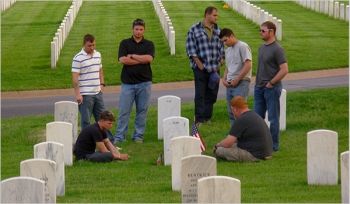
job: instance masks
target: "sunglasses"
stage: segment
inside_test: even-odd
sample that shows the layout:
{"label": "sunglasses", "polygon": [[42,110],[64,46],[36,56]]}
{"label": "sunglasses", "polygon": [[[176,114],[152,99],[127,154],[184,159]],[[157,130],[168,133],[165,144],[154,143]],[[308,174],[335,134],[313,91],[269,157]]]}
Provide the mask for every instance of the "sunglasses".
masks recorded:
{"label": "sunglasses", "polygon": [[264,30],[262,29],[258,30],[262,33],[268,32],[269,31],[273,29]]}

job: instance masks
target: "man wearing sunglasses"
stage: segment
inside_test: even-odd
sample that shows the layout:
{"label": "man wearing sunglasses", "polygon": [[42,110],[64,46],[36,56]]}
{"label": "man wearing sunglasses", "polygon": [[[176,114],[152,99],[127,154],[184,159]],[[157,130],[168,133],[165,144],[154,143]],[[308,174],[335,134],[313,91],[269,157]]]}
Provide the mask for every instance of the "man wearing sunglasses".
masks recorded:
{"label": "man wearing sunglasses", "polygon": [[256,83],[254,91],[254,108],[255,112],[265,119],[266,110],[268,113],[268,120],[270,123],[270,131],[272,138],[274,151],[279,151],[279,127],[280,105],[279,99],[282,91],[282,79],[288,74],[288,64],[283,49],[276,40],[275,34],[276,32],[276,25],[269,21],[267,21],[260,25],[260,35],[264,43],[259,49],[258,54],[258,65],[256,77]]}

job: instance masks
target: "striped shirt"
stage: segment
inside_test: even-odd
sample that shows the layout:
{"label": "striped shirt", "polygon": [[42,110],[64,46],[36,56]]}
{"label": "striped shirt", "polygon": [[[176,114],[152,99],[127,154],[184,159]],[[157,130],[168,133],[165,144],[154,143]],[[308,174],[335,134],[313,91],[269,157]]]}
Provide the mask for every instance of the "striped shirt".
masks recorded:
{"label": "striped shirt", "polygon": [[208,72],[217,71],[220,66],[220,60],[225,58],[224,50],[224,46],[219,37],[220,30],[216,24],[214,26],[212,36],[210,40],[208,35],[205,30],[203,23],[199,22],[191,27],[187,35],[186,44],[186,50],[189,57],[191,66],[194,70],[197,66],[192,57],[198,57],[201,62],[203,63],[204,67]]}
{"label": "striped shirt", "polygon": [[84,50],[83,48],[73,59],[72,66],[72,72],[79,73],[79,86],[80,94],[83,95],[94,95],[98,94],[101,90],[100,83],[100,69],[102,69],[101,55],[96,49],[92,55],[92,56],[87,54]]}

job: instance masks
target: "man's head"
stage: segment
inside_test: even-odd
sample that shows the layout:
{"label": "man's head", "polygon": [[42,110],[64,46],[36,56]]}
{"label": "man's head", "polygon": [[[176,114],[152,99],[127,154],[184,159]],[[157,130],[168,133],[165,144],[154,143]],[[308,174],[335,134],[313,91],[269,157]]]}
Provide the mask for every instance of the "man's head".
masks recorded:
{"label": "man's head", "polygon": [[95,43],[95,38],[94,36],[90,34],[86,34],[84,37],[83,41],[84,51],[89,54],[92,54],[94,52],[96,44]]}
{"label": "man's head", "polygon": [[137,19],[135,20],[134,20],[132,24],[133,32],[133,37],[137,40],[142,39],[144,35],[145,27],[145,22],[141,19]]}
{"label": "man's head", "polygon": [[214,6],[210,6],[206,8],[204,14],[205,21],[210,24],[215,24],[217,20],[218,16],[217,8],[213,7]]}
{"label": "man's head", "polygon": [[227,28],[223,28],[220,33],[219,36],[219,37],[223,43],[227,46],[233,46],[237,41],[236,37],[235,36],[235,35],[232,30]]}
{"label": "man's head", "polygon": [[235,96],[230,102],[232,113],[234,114],[235,118],[238,118],[242,113],[247,111],[248,109],[248,105],[245,99],[241,96]]}
{"label": "man's head", "polygon": [[261,24],[260,29],[260,34],[261,38],[265,41],[269,41],[268,40],[275,37],[276,29],[276,28],[275,24],[270,21],[265,21],[265,22]]}
{"label": "man's head", "polygon": [[108,111],[103,111],[100,115],[99,121],[98,122],[101,128],[105,130],[108,130],[112,128],[113,124],[113,123],[115,120],[115,118],[112,112]]}

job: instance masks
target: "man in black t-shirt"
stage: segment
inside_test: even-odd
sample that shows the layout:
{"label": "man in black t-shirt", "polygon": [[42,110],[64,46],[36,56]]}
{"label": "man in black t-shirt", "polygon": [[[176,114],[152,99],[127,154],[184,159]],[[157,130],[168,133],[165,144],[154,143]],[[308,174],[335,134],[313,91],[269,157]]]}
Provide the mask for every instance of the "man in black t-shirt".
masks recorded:
{"label": "man in black t-shirt", "polygon": [[261,159],[267,159],[271,158],[272,152],[272,139],[268,128],[264,120],[257,114],[253,111],[250,111],[246,102],[244,98],[240,96],[235,96],[231,101],[231,108],[236,120],[232,127],[228,136],[220,142],[215,145],[214,149],[214,153],[216,157],[224,159],[231,161],[257,161]]}
{"label": "man in black t-shirt", "polygon": [[107,137],[107,131],[112,128],[113,123],[115,120],[114,116],[111,112],[107,111],[103,111],[100,115],[98,122],[94,124],[90,125],[82,130],[77,139],[76,143],[74,147],[74,153],[77,160],[81,160],[85,159],[90,161],[99,162],[109,162],[113,160],[128,160],[128,154],[121,154],[113,145]]}
{"label": "man in black t-shirt", "polygon": [[119,62],[123,64],[121,76],[121,90],[119,102],[119,107],[118,124],[116,129],[116,133],[112,142],[122,142],[126,139],[126,135],[128,131],[128,126],[130,114],[134,101],[136,106],[135,129],[132,138],[133,142],[141,143],[143,142],[146,123],[146,118],[151,95],[152,75],[151,67],[150,65],[154,57],[154,45],[152,41],[144,39],[145,23],[142,19],[135,19],[132,25],[133,33],[132,37],[121,41],[119,48],[119,52],[118,56]]}

